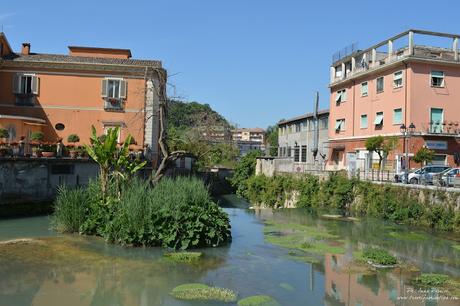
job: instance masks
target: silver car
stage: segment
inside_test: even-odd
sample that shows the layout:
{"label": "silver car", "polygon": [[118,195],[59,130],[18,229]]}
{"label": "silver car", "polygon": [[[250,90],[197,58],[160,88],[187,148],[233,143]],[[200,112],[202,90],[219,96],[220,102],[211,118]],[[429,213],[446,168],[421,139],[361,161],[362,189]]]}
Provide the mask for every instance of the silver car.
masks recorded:
{"label": "silver car", "polygon": [[420,169],[421,170],[419,173],[418,177],[413,176],[409,175],[409,182],[412,184],[419,184],[417,183],[426,184],[433,184],[433,175],[438,174],[450,168],[449,166],[448,166],[429,165],[431,166],[426,166]]}
{"label": "silver car", "polygon": [[454,181],[456,176],[460,174],[460,168],[451,168],[453,169],[448,169],[440,173],[433,176],[433,184],[440,186],[450,187],[454,186]]}

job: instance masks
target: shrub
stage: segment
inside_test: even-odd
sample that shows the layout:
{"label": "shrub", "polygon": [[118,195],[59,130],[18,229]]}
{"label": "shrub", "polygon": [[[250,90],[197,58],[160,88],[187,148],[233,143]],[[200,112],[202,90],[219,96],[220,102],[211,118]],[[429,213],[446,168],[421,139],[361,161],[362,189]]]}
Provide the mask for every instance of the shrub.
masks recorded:
{"label": "shrub", "polygon": [[[210,246],[218,246],[231,240],[230,226],[228,216],[211,200],[206,186],[198,179],[181,177],[176,179],[164,178],[153,188],[146,182],[139,180],[135,180],[123,187],[120,198],[116,197],[117,190],[113,184],[109,184],[108,196],[103,200],[99,183],[92,183],[85,189],[78,190],[78,196],[73,195],[74,190],[65,189],[66,192],[60,192],[55,203],[56,211],[54,216],[57,230],[102,236],[108,241],[126,245],[162,246],[177,249],[185,249]],[[75,206],[82,206],[81,210],[75,209]],[[66,215],[60,212],[66,210]]]}
{"label": "shrub", "polygon": [[33,141],[39,141],[37,142],[43,141],[44,137],[44,134],[43,133],[39,131],[34,131],[36,132],[32,132],[30,136],[30,140]]}
{"label": "shrub", "polygon": [[76,143],[80,141],[80,137],[76,134],[70,134],[67,139],[68,142],[72,143]]}
{"label": "shrub", "polygon": [[248,197],[247,190],[247,180],[255,174],[256,158],[262,155],[262,152],[257,150],[253,150],[241,158],[236,167],[235,168],[233,176],[230,180],[231,185],[235,188],[238,195],[242,197]]}
{"label": "shrub", "polygon": [[439,274],[421,274],[421,275],[413,280],[413,283],[418,285],[425,286],[434,286],[434,287],[438,286],[442,286],[447,283],[449,279],[449,275]]}
{"label": "shrub", "polygon": [[7,138],[9,137],[9,133],[7,129],[1,128],[0,129],[0,138]]}
{"label": "shrub", "polygon": [[237,294],[233,291],[229,289],[215,287],[211,287],[207,285],[199,283],[192,283],[180,285],[176,287],[172,290],[170,294],[174,297],[178,299],[189,300],[207,300],[227,302],[235,302],[237,299]]}

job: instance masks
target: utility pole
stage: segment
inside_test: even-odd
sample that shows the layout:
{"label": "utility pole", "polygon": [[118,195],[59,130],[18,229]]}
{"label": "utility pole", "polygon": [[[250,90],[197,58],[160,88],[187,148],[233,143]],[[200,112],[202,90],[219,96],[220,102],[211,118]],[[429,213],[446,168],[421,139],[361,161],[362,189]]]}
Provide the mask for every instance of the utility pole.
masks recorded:
{"label": "utility pole", "polygon": [[312,151],[315,162],[318,153],[319,139],[319,121],[318,117],[319,99],[319,93],[317,90],[316,94],[315,101],[313,119],[314,117],[314,139]]}

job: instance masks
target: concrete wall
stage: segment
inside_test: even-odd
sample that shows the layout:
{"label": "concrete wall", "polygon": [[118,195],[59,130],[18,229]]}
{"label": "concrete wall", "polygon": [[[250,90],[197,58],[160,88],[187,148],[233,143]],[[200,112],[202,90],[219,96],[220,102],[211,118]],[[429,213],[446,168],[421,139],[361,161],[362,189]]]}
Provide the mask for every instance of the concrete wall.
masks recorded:
{"label": "concrete wall", "polygon": [[0,159],[0,205],[3,204],[49,201],[53,200],[57,187],[64,184],[71,186],[85,185],[89,182],[90,178],[95,178],[98,172],[98,168],[97,164],[88,160],[52,159],[36,158],[38,159],[23,158],[25,159]]}

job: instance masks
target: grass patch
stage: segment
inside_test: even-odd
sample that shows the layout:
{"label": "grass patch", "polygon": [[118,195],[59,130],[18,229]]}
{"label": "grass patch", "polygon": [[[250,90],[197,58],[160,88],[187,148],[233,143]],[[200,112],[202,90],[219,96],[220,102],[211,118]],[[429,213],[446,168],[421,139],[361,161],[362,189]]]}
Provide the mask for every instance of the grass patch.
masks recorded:
{"label": "grass patch", "polygon": [[188,263],[194,262],[201,258],[203,253],[199,252],[172,252],[170,253],[165,253],[164,256],[169,259],[173,260],[177,262]]}
{"label": "grass patch", "polygon": [[187,300],[207,300],[227,302],[235,302],[237,299],[237,294],[233,291],[229,289],[215,287],[211,287],[205,284],[197,283],[190,283],[177,286],[172,290],[170,294],[174,297],[178,299]]}
{"label": "grass patch", "polygon": [[460,251],[460,244],[451,245],[453,246],[451,247],[455,249],[453,250]]}
{"label": "grass patch", "polygon": [[390,236],[397,239],[403,240],[414,241],[419,241],[427,239],[425,235],[413,232],[397,232],[393,231],[389,233],[389,237]]}
{"label": "grass patch", "polygon": [[237,305],[240,306],[280,306],[280,305],[276,300],[269,296],[265,295],[254,295],[256,296],[251,296],[238,301]]}
{"label": "grass patch", "polygon": [[449,281],[449,277],[448,275],[440,274],[421,274],[421,275],[413,280],[413,283],[417,285],[424,286],[439,287],[443,286]]}
{"label": "grass patch", "polygon": [[393,256],[387,251],[383,249],[377,248],[367,248],[363,250],[362,254],[362,258],[367,261],[371,262],[373,264],[383,265],[388,266],[397,264],[397,259]]}

